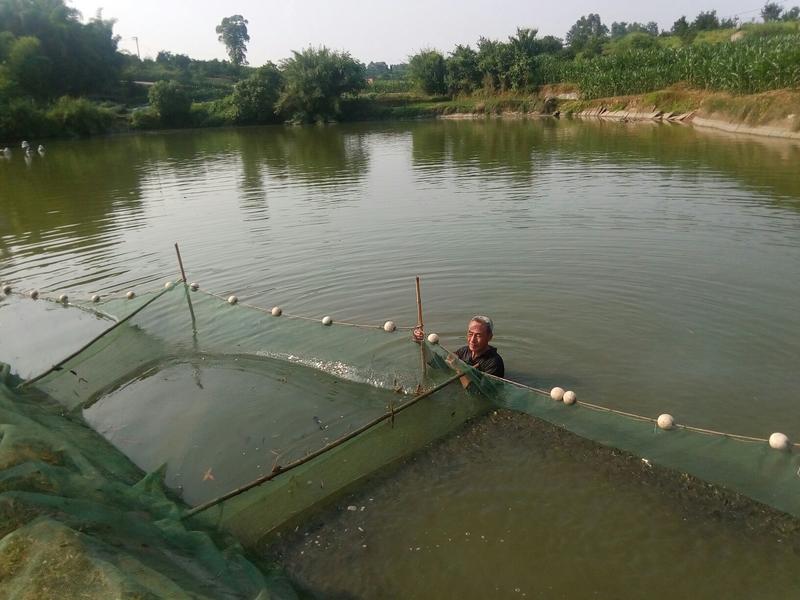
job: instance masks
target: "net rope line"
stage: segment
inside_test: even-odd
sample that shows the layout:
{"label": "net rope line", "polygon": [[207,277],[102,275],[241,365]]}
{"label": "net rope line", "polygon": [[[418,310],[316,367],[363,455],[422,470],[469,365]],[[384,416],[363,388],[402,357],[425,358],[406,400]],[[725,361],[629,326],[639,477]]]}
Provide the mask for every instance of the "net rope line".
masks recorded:
{"label": "net rope line", "polygon": [[[35,299],[38,301],[48,302],[64,306],[69,306],[90,314],[96,315],[114,322],[118,322],[119,318],[96,307],[70,301],[62,302],[58,300],[56,296],[44,295],[40,295]],[[19,292],[10,292],[5,296],[10,296],[29,297],[28,294]],[[114,299],[124,299],[125,295],[115,296],[108,295],[103,298]]]}
{"label": "net rope line", "polygon": [[125,323],[169,291],[171,290],[168,288],[162,290],[122,319],[115,321],[113,325],[101,332],[85,344],[51,367],[38,375],[19,384],[18,388],[23,389],[48,375],[53,372],[60,369],[62,365],[78,355],[109,333]]}
{"label": "net rope line", "polygon": [[[769,439],[739,434],[720,431],[688,425],[678,423],[674,423],[673,427],[702,434],[728,438],[739,441],[769,443]],[[620,410],[591,403],[580,400],[576,400],[575,404],[580,405],[599,412],[606,412],[645,422],[649,422],[657,425],[657,419],[652,417],[647,416]],[[492,379],[503,382],[522,389],[528,390],[549,398],[550,396],[549,392],[535,387],[487,373],[480,373],[484,376],[487,376]],[[800,447],[800,442],[789,442],[792,447]],[[445,351],[455,356],[455,354],[451,352],[446,347],[442,346]]]}
{"label": "net rope line", "polygon": [[[383,329],[383,325],[369,325],[358,323],[344,321],[334,320],[332,324],[368,329]],[[308,321],[319,322],[320,318],[298,315],[282,312],[280,316],[292,319],[304,320]],[[244,302],[237,301],[238,305],[248,308],[253,309],[266,314],[271,314],[271,309],[267,309],[262,307]],[[224,295],[206,290],[196,290],[227,302],[229,300]],[[396,326],[396,330],[412,331],[416,326]]]}
{"label": "net rope line", "polygon": [[[74,307],[89,313],[96,314],[117,322],[117,317],[92,306],[74,302],[69,300],[65,302],[59,302],[53,292],[46,292],[36,298],[39,300],[56,303],[61,305]],[[366,324],[337,320],[333,320],[331,324],[368,329],[384,329],[382,324]],[[320,322],[320,318],[282,312],[280,316],[292,319]],[[270,315],[272,310],[245,302],[236,301],[238,305]],[[201,293],[228,302],[228,296],[207,290],[199,289],[192,291]],[[125,293],[118,292],[102,295],[102,300],[121,300],[126,298]],[[413,331],[417,326],[408,326],[394,325],[397,331]],[[27,297],[28,293],[18,292],[12,292],[6,295],[16,295],[22,297]],[[178,285],[185,282],[179,279],[171,283]],[[188,282],[185,287],[189,288]]]}
{"label": "net rope line", "polygon": [[[104,312],[98,308],[71,301],[60,303],[52,292],[45,292],[46,295],[40,295],[37,299],[69,306],[75,307],[86,312],[98,314],[106,318],[116,321],[118,317]],[[384,329],[382,324],[367,324],[335,320],[331,322],[340,325],[368,329]],[[282,312],[281,316],[286,318],[319,322],[320,318]],[[238,305],[271,315],[271,309],[266,308],[244,302],[236,301]],[[228,297],[222,294],[202,289],[192,290],[228,302]],[[127,298],[123,292],[106,294],[102,296],[102,300],[121,300]],[[413,331],[417,326],[405,326],[395,325],[397,331]],[[7,295],[17,295],[25,298],[28,294],[19,292],[12,292]],[[172,283],[176,285],[184,283],[180,278]]]}
{"label": "net rope line", "polygon": [[[87,312],[95,312],[105,317],[116,321],[113,325],[96,336],[80,348],[42,373],[21,383],[19,387],[21,389],[43,378],[77,355],[120,325],[127,321],[170,290],[167,288],[162,290],[127,316],[120,320],[95,308],[71,302],[61,303],[67,306],[73,306]],[[769,443],[768,439],[764,438],[697,427],[676,422],[673,427],[703,434],[729,438],[741,441]],[[596,411],[610,413],[646,422],[657,423],[655,418],[595,404],[580,400],[576,403]],[[482,373],[493,379],[549,397],[549,393],[541,389],[490,374]],[[368,329],[382,329],[381,325],[368,325],[342,321],[335,321],[331,324]],[[271,314],[271,310],[244,302],[237,302],[240,306],[267,314]],[[282,313],[281,316],[292,319],[320,322],[318,318]],[[227,302],[229,301],[224,295],[205,290],[195,290]],[[183,284],[188,291],[190,285],[181,279],[169,283],[176,285]],[[401,326],[396,329],[410,331],[417,327]],[[800,447],[800,442],[790,442],[791,447]],[[44,296],[43,300],[56,302],[58,301]],[[449,353],[454,354],[443,345],[443,349]]]}
{"label": "net rope line", "polygon": [[390,418],[393,422],[395,416],[425,398],[434,394],[462,377],[463,373],[457,373],[446,380],[430,389],[419,394],[395,408],[392,404],[389,411],[375,418],[354,430],[310,453],[284,466],[276,465],[271,472],[220,496],[191,508],[181,516],[182,520],[214,507],[223,502],[270,481],[281,475],[290,471],[316,458],[371,429]]}

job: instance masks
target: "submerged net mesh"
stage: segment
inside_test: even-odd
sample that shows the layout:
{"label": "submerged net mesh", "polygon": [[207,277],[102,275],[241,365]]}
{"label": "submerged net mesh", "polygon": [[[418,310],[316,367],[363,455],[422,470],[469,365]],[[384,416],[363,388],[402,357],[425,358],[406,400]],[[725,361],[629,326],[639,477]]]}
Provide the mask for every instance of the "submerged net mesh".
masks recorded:
{"label": "submerged net mesh", "polygon": [[139,469],[80,421],[63,416],[61,407],[37,390],[20,391],[6,368],[0,370],[0,598],[221,598],[238,599],[297,598],[289,583],[279,575],[257,566],[246,558],[235,540],[214,540],[206,533],[180,520],[182,505],[163,489],[158,472],[144,477]]}
{"label": "submerged net mesh", "polygon": [[[307,510],[387,464],[454,430],[468,419],[497,406],[525,412],[604,445],[626,450],[648,461],[731,489],[800,518],[800,459],[795,452],[778,452],[762,441],[749,441],[684,429],[661,431],[651,420],[627,416],[579,403],[572,406],[553,401],[544,393],[479,373],[459,361],[448,361],[448,351],[437,345],[412,343],[406,332],[385,333],[380,326],[322,325],[319,320],[273,315],[253,307],[234,305],[203,291],[192,292],[182,283],[172,289],[126,301],[113,299],[99,308],[126,320],[48,373],[28,383],[53,397],[70,411],[81,411],[88,423],[148,472],[166,464],[165,481],[193,508],[183,515],[189,522],[227,529],[246,545],[256,545]],[[457,384],[459,374],[465,375],[468,387]]]}

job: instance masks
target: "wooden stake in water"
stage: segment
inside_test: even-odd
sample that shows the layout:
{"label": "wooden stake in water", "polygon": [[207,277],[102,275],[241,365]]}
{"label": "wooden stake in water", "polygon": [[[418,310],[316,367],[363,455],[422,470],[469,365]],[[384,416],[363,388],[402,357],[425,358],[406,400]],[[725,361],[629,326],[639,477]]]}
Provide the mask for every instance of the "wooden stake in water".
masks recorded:
{"label": "wooden stake in water", "polygon": [[186,284],[187,280],[178,244],[177,241],[174,245],[176,252],[178,261],[183,282]]}
{"label": "wooden stake in water", "polygon": [[421,357],[421,369],[423,380],[424,381],[426,374],[426,366],[424,344],[424,329],[422,307],[421,294],[420,277],[416,276],[415,280],[416,284],[416,296],[418,319],[418,324],[417,326],[423,335],[423,339],[420,343]]}
{"label": "wooden stake in water", "polygon": [[193,333],[196,337],[197,330],[196,329],[196,318],[193,309],[193,307],[189,293],[188,287],[186,286],[187,280],[179,248],[177,241],[174,245],[182,278],[184,284],[184,289],[192,321]]}

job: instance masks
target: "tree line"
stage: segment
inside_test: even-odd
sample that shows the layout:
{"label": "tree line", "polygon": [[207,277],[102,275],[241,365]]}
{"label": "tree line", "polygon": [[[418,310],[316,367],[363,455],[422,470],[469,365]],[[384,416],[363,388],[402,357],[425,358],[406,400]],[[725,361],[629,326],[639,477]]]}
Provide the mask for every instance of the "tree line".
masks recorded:
{"label": "tree line", "polygon": [[[713,53],[744,57],[745,53],[733,51],[719,42],[730,41],[731,34],[741,27],[748,38],[791,36],[790,40],[774,40],[768,44],[754,44],[766,51],[763,62],[776,57],[779,63],[797,64],[791,47],[800,43],[800,6],[785,10],[777,4],[767,3],[761,10],[763,25],[740,24],[733,18],[720,18],[714,10],[700,12],[691,22],[685,15],[677,19],[669,30],[660,31],[657,23],[613,22],[609,28],[596,13],[579,18],[562,39],[552,36],[539,37],[536,29],[520,28],[505,41],[480,37],[475,48],[469,45],[458,45],[446,55],[435,49],[424,49],[411,57],[409,64],[409,78],[417,88],[429,94],[444,95],[470,94],[480,89],[489,92],[513,90],[528,90],[544,84],[566,82],[578,84],[582,91],[588,73],[594,74],[598,67],[610,67],[613,71],[616,64],[624,62],[624,69],[637,68],[637,58],[648,64],[655,55],[672,63],[677,55],[690,63],[695,56],[707,56],[708,51],[692,50],[702,42],[715,42]],[[670,83],[680,80],[682,71],[672,69],[675,78]],[[765,89],[776,86],[786,78],[776,77],[774,84]],[[594,86],[598,94],[608,86]],[[631,90],[626,93],[636,93],[642,89]],[[800,83],[795,75],[793,84]]]}
{"label": "tree line", "polygon": [[576,83],[585,96],[646,91],[681,80],[703,86],[734,91],[754,91],[797,85],[800,10],[768,2],[762,9],[762,30],[747,30],[749,42],[716,44],[711,51],[702,43],[726,41],[738,23],[733,19],[720,18],[715,11],[701,11],[692,21],[682,15],[669,30],[661,31],[656,23],[614,22],[608,27],[597,14],[582,15],[562,38],[538,35],[536,28],[520,28],[505,41],[480,37],[476,46],[458,45],[446,55],[427,48],[410,57],[409,64],[361,63],[348,54],[323,47],[293,51],[289,58],[253,69],[247,62],[248,22],[241,14],[223,18],[214,31],[226,50],[229,60],[202,61],[162,50],[154,60],[120,52],[113,20],[104,19],[100,12],[86,22],[63,0],[0,0],[0,136],[13,138],[37,135],[84,135],[131,126],[139,128],[324,121],[340,118],[347,103],[366,90],[372,98],[376,93],[406,91],[413,85],[425,94],[452,96],[477,92],[530,91],[545,83]]}

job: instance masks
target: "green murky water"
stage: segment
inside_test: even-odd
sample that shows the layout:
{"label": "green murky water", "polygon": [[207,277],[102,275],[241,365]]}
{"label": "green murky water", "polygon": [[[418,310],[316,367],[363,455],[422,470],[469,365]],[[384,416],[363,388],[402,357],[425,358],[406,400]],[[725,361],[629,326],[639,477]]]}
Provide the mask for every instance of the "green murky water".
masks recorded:
{"label": "green murky water", "polygon": [[[20,288],[83,294],[155,287],[176,272],[172,242],[180,242],[189,277],[206,287],[265,307],[280,304],[295,313],[362,322],[415,322],[413,276],[421,274],[427,326],[452,346],[461,336],[468,317],[477,312],[492,315],[509,377],[544,388],[560,385],[595,403],[649,415],[670,412],[684,423],[764,437],[777,430],[799,439],[800,339],[800,147],[787,142],[735,137],[678,126],[542,121],[490,121],[352,125],[321,128],[256,128],[146,135],[50,144],[45,157],[0,159],[0,278]],[[340,552],[370,586],[334,573],[338,565],[320,558],[297,572],[318,587],[361,596],[415,582],[411,596],[636,597],[658,591],[672,559],[678,566],[682,594],[710,597],[715,586],[747,598],[791,590],[799,562],[791,543],[749,534],[746,528],[691,516],[646,491],[588,475],[580,461],[544,460],[512,435],[452,457],[453,462],[477,461],[482,476],[445,467],[436,489],[448,506],[428,513],[415,504],[431,474],[404,475],[420,482],[392,488],[392,503],[383,504],[363,562],[360,542]],[[56,355],[81,345],[92,326],[59,319],[27,320],[19,337],[21,318],[0,299],[0,356],[25,376],[42,369]],[[435,549],[445,534],[452,538],[483,511],[488,515],[480,534],[490,540],[480,551]],[[726,586],[706,574],[722,568],[731,571]],[[736,584],[749,572],[759,589]],[[224,445],[224,430],[207,441]],[[591,561],[588,577],[575,568]]]}

